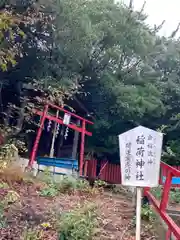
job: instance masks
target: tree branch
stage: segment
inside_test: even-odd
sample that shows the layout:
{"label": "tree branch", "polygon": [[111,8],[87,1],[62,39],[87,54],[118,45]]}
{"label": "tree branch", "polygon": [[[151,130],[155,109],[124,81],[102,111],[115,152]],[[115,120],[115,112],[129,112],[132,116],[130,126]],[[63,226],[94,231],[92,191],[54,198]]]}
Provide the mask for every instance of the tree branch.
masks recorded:
{"label": "tree branch", "polygon": [[162,28],[165,22],[165,20],[163,20],[160,25],[157,26],[157,25],[154,26],[154,30],[153,33],[155,33],[159,32]]}
{"label": "tree branch", "polygon": [[176,28],[172,33],[170,36],[170,38],[174,38],[178,32],[180,27],[180,23],[179,22]]}

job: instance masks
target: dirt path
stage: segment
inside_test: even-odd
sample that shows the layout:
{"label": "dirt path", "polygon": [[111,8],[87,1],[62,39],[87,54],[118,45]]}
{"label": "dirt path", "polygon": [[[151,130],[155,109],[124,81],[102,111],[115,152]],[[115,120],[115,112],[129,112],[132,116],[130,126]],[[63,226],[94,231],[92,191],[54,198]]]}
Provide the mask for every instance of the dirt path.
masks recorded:
{"label": "dirt path", "polygon": [[[43,231],[42,239],[47,240],[53,240],[58,239],[57,233],[54,226],[55,219],[55,215],[69,211],[78,205],[84,203],[85,201],[94,202],[98,207],[98,215],[99,227],[94,240],[133,240],[135,232],[133,221],[135,214],[135,210],[130,199],[124,194],[102,193],[93,197],[88,196],[76,193],[70,195],[64,194],[52,198],[40,197],[38,193],[42,186],[37,184],[25,184],[21,185],[15,184],[13,188],[20,196],[20,200],[14,204],[11,204],[7,209],[5,214],[7,219],[8,227],[0,229],[0,240],[21,240],[20,236],[21,236],[25,228],[35,228],[39,226],[44,222],[49,222],[53,226],[50,229]],[[144,225],[142,231],[142,240],[155,239],[161,240],[156,237],[152,238],[154,235],[153,229],[148,228],[148,224]]]}

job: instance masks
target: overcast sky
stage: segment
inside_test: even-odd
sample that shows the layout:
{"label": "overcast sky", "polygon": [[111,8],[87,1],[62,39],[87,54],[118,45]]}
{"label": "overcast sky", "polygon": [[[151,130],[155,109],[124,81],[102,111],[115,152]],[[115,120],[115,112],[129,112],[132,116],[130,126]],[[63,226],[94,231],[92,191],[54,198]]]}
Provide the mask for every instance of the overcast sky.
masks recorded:
{"label": "overcast sky", "polygon": [[[164,20],[166,20],[166,23],[165,23],[163,28],[160,33],[163,35],[168,36],[171,34],[171,33],[177,26],[180,21],[180,0],[146,0],[147,4],[146,2],[145,12],[149,15],[148,20],[147,20],[150,25],[159,24]],[[144,2],[144,0],[134,0],[134,8],[137,9],[141,9],[142,6]],[[129,0],[121,0],[125,3],[129,3]]]}

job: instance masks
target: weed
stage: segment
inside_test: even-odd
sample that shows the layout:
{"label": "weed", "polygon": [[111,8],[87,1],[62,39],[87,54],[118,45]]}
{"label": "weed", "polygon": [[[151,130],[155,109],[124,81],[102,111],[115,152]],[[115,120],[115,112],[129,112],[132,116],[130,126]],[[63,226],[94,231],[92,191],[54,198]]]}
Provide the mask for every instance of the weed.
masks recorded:
{"label": "weed", "polygon": [[90,187],[89,184],[89,182],[85,180],[79,179],[77,180],[76,181],[76,189],[81,190],[86,189]]}
{"label": "weed", "polygon": [[152,188],[151,191],[154,196],[159,200],[161,199],[162,193],[162,187],[160,186],[156,188]]}
{"label": "weed", "polygon": [[170,201],[173,203],[180,203],[180,190],[176,188],[176,189],[173,190],[175,191],[171,191],[170,194]]}
{"label": "weed", "polygon": [[0,189],[9,189],[9,185],[8,184],[4,182],[0,182]]}
{"label": "weed", "polygon": [[148,204],[146,204],[142,206],[141,211],[141,217],[142,219],[147,221],[151,221],[151,222],[155,220],[155,215],[151,208]]}
{"label": "weed", "polygon": [[5,209],[5,205],[2,201],[0,204],[0,229],[5,228],[7,224],[6,225],[6,220],[4,215]]}
{"label": "weed", "polygon": [[58,226],[59,232],[59,240],[79,240],[77,239],[86,240],[90,240],[93,238],[95,231],[96,226],[97,228],[97,222],[96,218],[97,218],[96,210],[96,206],[91,204],[86,204],[82,207],[80,207],[80,206],[76,209],[60,217],[60,223]]}
{"label": "weed", "polygon": [[61,193],[64,193],[71,192],[75,189],[76,189],[77,180],[74,178],[69,176],[65,176],[58,184],[59,184],[58,188]]}
{"label": "weed", "polygon": [[22,237],[20,238],[23,240],[40,240],[42,237],[42,232],[38,230],[28,229],[26,229],[23,233]]}
{"label": "weed", "polygon": [[84,180],[78,179],[76,183],[76,190],[81,193],[91,195],[96,195],[98,193],[98,189],[94,187],[93,188],[90,186],[88,181]]}
{"label": "weed", "polygon": [[20,198],[19,194],[16,192],[12,190],[10,191],[8,191],[7,195],[5,197],[4,202],[5,204],[9,204],[17,202]]}
{"label": "weed", "polygon": [[[180,203],[180,189],[176,188],[173,189],[172,188],[169,194],[169,199],[171,203]],[[151,191],[156,198],[160,200],[162,195],[162,187],[156,187],[158,188],[153,188]]]}
{"label": "weed", "polygon": [[102,188],[103,186],[103,188],[107,186],[107,183],[104,181],[100,180],[96,180],[94,186],[98,188]]}
{"label": "weed", "polygon": [[44,173],[44,180],[49,184],[51,184],[53,181],[52,175],[50,171],[50,168],[48,167],[46,167],[43,173]]}
{"label": "weed", "polygon": [[54,197],[58,195],[58,188],[57,190],[56,185],[52,184],[49,184],[46,188],[42,189],[39,194],[41,195],[39,196],[42,196],[47,197],[45,196],[50,197]]}
{"label": "weed", "polygon": [[[61,193],[71,193],[75,191],[86,194],[94,195],[98,193],[98,189],[96,188],[91,188],[88,181],[80,179],[77,179],[71,176],[64,176],[62,180],[58,182],[56,182],[52,180],[47,182],[47,187],[43,188],[40,192],[40,195],[43,196],[49,196],[53,197],[57,195],[58,195],[59,191]],[[47,178],[46,179],[47,181]]]}

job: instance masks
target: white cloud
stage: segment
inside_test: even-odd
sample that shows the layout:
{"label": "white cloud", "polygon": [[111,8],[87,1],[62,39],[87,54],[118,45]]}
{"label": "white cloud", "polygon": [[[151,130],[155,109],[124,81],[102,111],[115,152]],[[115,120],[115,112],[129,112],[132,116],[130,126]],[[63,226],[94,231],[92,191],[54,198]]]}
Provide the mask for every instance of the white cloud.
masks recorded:
{"label": "white cloud", "polygon": [[[152,27],[155,23],[157,25],[161,23],[163,20],[167,20],[166,21],[163,28],[160,33],[163,35],[168,36],[171,34],[174,29],[176,29],[177,26],[180,21],[180,0],[146,0],[145,14],[146,13],[147,13],[149,17],[148,17],[147,21]],[[141,9],[142,6],[144,2],[144,0],[134,0],[134,8],[137,9]],[[129,0],[121,0],[125,3],[129,3]]]}

